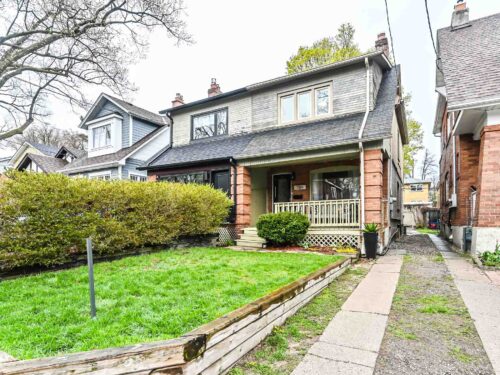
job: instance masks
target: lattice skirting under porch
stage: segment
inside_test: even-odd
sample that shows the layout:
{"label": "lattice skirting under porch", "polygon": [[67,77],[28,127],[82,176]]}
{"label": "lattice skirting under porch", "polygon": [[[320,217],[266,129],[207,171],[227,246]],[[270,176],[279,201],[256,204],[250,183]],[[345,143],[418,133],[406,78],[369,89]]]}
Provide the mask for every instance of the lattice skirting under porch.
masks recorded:
{"label": "lattice skirting under porch", "polygon": [[311,246],[351,246],[359,249],[361,246],[361,234],[360,230],[354,229],[332,228],[316,228],[312,227],[308,232],[304,241],[308,243]]}
{"label": "lattice skirting under porch", "polygon": [[236,228],[234,224],[223,224],[218,230],[219,237],[218,238],[218,243],[222,245],[225,245],[236,240],[238,238],[238,234]]}

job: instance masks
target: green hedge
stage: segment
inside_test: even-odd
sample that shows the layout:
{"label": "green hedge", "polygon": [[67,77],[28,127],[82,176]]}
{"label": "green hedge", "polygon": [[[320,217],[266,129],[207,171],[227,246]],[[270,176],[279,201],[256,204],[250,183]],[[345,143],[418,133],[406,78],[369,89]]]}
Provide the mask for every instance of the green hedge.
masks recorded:
{"label": "green hedge", "polygon": [[128,249],[166,244],[181,236],[213,233],[227,216],[232,203],[225,194],[206,185],[186,184],[163,182],[102,181],[68,177],[58,174],[51,174],[10,172],[9,178],[0,182],[0,270],[7,270],[19,267],[40,265],[47,266],[66,263],[77,255],[85,252],[84,238],[92,235],[95,252],[99,255],[115,254]]}
{"label": "green hedge", "polygon": [[305,237],[310,224],[308,219],[305,215],[298,213],[282,212],[280,213],[273,213],[261,215],[258,220],[257,227],[258,235],[271,243],[271,244],[280,246],[287,245],[298,245]]}

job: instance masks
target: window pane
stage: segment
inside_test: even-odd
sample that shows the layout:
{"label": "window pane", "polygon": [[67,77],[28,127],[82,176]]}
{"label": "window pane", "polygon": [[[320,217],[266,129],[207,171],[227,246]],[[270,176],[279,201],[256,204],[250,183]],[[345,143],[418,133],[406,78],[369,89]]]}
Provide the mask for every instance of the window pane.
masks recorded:
{"label": "window pane", "polygon": [[294,97],[292,96],[288,96],[286,97],[282,97],[281,100],[281,120],[282,122],[286,122],[293,121],[294,119],[294,111],[293,107]]}
{"label": "window pane", "polygon": [[215,134],[215,113],[211,113],[206,115],[197,116],[193,118],[193,139],[199,139],[214,136]]}
{"label": "window pane", "polygon": [[216,112],[217,118],[217,135],[226,134],[227,134],[227,110],[225,109],[220,111]]}
{"label": "window pane", "polygon": [[327,200],[350,199],[357,199],[359,196],[359,176],[357,171],[345,171],[343,172],[337,172],[315,173],[312,179],[313,200]]}
{"label": "window pane", "polygon": [[111,144],[111,125],[107,125],[98,127],[93,129],[92,133],[93,147],[96,148],[103,147]]}
{"label": "window pane", "polygon": [[330,88],[326,87],[325,88],[321,88],[316,90],[316,113],[317,115],[328,114],[329,112],[329,89]]}
{"label": "window pane", "polygon": [[305,118],[310,117],[311,113],[311,92],[309,91],[298,94],[298,114],[299,118]]}

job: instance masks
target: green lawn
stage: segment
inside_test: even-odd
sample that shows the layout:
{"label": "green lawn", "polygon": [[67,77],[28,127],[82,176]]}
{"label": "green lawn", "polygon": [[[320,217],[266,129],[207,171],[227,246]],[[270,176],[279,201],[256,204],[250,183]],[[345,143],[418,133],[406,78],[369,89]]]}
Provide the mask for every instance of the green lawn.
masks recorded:
{"label": "green lawn", "polygon": [[318,269],[334,262],[341,257],[307,254],[240,252],[225,249],[206,248],[192,248],[126,258],[117,261],[95,264],[97,319],[93,320],[89,318],[88,286],[87,267],[81,267],[63,271],[46,273],[0,282],[0,350],[8,353],[19,359],[25,359],[139,343],[177,337]]}
{"label": "green lawn", "polygon": [[416,231],[422,234],[432,234],[439,235],[439,230],[435,229],[423,228],[417,228]]}

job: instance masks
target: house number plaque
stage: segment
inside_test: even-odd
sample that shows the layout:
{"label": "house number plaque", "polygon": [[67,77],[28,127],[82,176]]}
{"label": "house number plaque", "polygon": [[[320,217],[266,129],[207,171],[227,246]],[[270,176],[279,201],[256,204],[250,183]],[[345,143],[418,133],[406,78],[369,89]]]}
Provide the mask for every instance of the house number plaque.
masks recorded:
{"label": "house number plaque", "polygon": [[306,190],[306,185],[304,184],[300,185],[294,185],[294,190],[297,191],[301,191]]}

